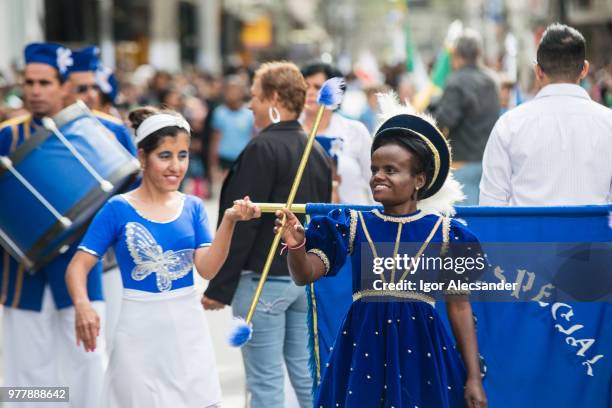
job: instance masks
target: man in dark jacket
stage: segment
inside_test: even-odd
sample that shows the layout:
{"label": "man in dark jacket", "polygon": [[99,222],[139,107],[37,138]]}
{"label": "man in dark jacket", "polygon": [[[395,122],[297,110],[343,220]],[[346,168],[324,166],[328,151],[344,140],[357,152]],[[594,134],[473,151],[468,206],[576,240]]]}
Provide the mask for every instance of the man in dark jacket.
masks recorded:
{"label": "man in dark jacket", "polygon": [[482,172],[482,158],[489,135],[499,115],[500,107],[497,87],[493,79],[477,65],[481,50],[481,40],[478,33],[468,29],[458,39],[453,52],[452,61],[454,71],[447,80],[442,97],[435,112],[435,116],[440,127],[445,131],[452,147],[454,174],[455,178],[462,184],[466,198],[462,205],[478,205],[479,185]]}
{"label": "man in dark jacket", "polygon": [[[248,195],[253,202],[285,203],[287,199],[306,143],[306,137],[297,121],[281,123],[253,138],[239,157],[224,182],[221,191],[219,211],[219,220],[221,220],[225,210],[233,205],[234,200]],[[241,272],[246,270],[261,273],[274,236],[274,214],[263,214],[261,218],[237,225],[231,245],[230,255],[218,274],[211,282],[206,292],[206,296],[227,305],[231,304]],[[295,203],[320,202],[329,202],[331,198],[331,170],[329,162],[321,148],[316,143],[313,148],[295,199]],[[276,254],[268,276],[289,276],[285,257]],[[296,132],[301,132],[303,137],[298,137]]]}

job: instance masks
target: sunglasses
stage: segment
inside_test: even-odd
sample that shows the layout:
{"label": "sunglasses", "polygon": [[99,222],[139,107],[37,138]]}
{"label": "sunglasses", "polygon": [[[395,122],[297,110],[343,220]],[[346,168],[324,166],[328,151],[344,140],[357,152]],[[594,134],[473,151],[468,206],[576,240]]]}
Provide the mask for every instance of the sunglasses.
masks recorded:
{"label": "sunglasses", "polygon": [[84,85],[79,85],[75,88],[77,93],[82,94],[88,92],[89,90],[93,90],[98,91],[100,90],[99,86],[95,84],[82,84]]}

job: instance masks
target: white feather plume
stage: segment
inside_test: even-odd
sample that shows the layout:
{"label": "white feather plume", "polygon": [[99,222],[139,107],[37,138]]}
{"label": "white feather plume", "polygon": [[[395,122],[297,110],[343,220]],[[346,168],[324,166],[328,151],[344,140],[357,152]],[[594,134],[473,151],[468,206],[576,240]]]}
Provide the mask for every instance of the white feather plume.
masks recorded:
{"label": "white feather plume", "polygon": [[403,114],[415,115],[428,122],[432,125],[437,128],[437,124],[435,118],[429,114],[425,113],[417,113],[414,107],[407,98],[405,101],[400,102],[395,92],[391,91],[383,93],[378,93],[376,94],[379,107],[377,132],[381,124],[395,116]]}
{"label": "white feather plume", "polygon": [[402,114],[416,114],[415,110],[408,100],[404,101],[404,105],[398,101],[398,97],[394,91],[390,91],[388,92],[376,94],[379,107],[379,112],[378,116],[381,122],[381,123],[395,116]]}
{"label": "white feather plume", "polygon": [[421,200],[417,202],[417,208],[424,213],[429,213],[438,214],[449,217],[454,215],[456,211],[454,207],[455,203],[462,201],[465,197],[460,183],[454,179],[452,172],[451,170],[445,182],[439,191],[431,197]]}
{"label": "white feather plume", "polygon": [[[426,213],[433,213],[447,216],[451,216],[455,214],[454,204],[461,201],[465,198],[461,184],[454,179],[451,170],[441,189],[434,195],[426,199],[420,200],[417,204],[418,209]],[[430,123],[437,128],[435,120],[431,115],[416,113],[415,109],[408,101],[404,101],[404,104],[400,103],[397,96],[394,92],[376,94],[380,111],[378,116],[380,124],[395,116],[403,114],[416,115]]]}

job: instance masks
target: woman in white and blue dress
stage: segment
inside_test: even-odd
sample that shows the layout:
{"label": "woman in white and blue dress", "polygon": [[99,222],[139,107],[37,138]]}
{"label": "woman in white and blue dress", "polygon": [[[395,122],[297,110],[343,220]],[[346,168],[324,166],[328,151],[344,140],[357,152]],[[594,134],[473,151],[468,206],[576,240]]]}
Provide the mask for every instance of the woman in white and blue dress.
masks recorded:
{"label": "woman in white and blue dress", "polygon": [[142,184],[137,189],[110,199],[95,217],[68,268],[66,279],[69,291],[75,305],[77,343],[89,351],[95,350],[100,328],[100,321],[87,296],[86,277],[91,268],[110,246],[114,246],[124,285],[122,306],[102,392],[101,406],[106,408],[121,407],[216,407],[221,403],[221,392],[211,340],[205,316],[194,287],[193,266],[204,279],[212,279],[225,261],[236,222],[259,217],[261,212],[247,197],[237,201],[225,213],[214,240],[209,232],[207,216],[202,203],[198,198],[180,193],[178,189],[188,167],[190,128],[184,118],[174,112],[141,107],[129,115],[135,131],[139,159],[143,168]]}

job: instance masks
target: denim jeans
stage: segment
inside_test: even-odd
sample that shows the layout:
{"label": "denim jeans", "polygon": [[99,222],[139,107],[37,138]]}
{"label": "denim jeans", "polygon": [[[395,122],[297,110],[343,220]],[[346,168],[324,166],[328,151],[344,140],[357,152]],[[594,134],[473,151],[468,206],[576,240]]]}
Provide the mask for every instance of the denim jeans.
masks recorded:
{"label": "denim jeans", "polygon": [[463,191],[466,197],[466,199],[457,204],[467,206],[474,206],[478,205],[479,199],[479,186],[482,174],[482,166],[481,162],[466,162],[463,166],[453,172],[454,178],[463,185]]}
{"label": "denim jeans", "polygon": [[[307,347],[308,342],[307,319],[307,301],[304,288],[296,286],[289,277],[280,277],[274,276],[267,279],[252,320],[253,332],[251,340],[241,348],[246,374],[247,387],[251,395],[251,408],[282,408],[284,404],[284,379],[283,360],[286,365],[290,380],[302,408],[312,408],[312,380],[308,365],[309,357]],[[245,318],[258,283],[260,275],[245,272],[241,277],[232,305],[234,315]]]}

